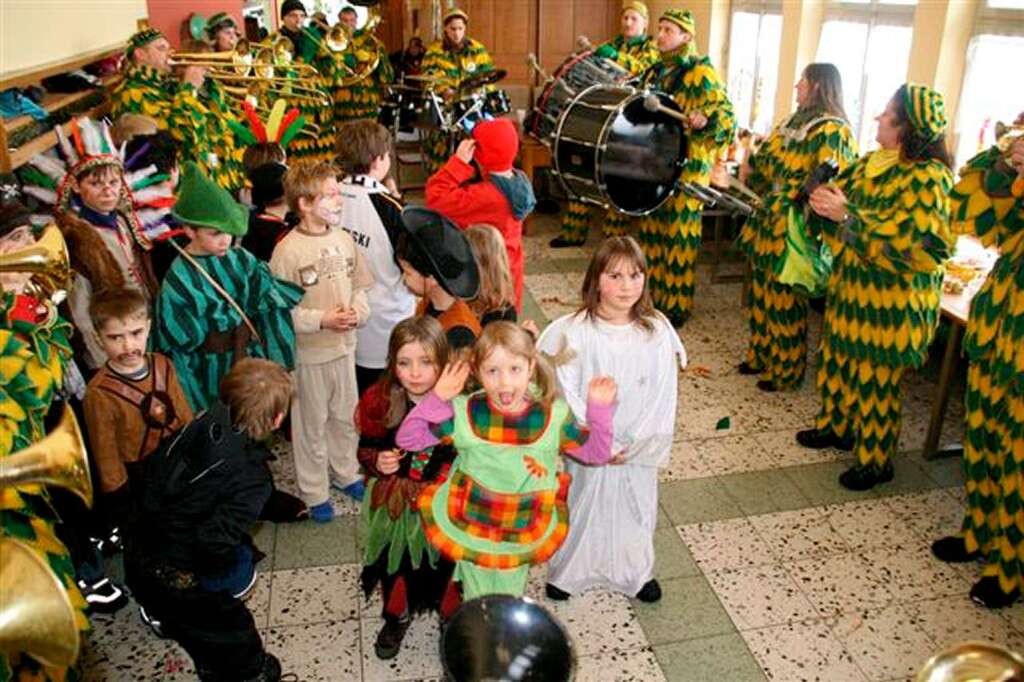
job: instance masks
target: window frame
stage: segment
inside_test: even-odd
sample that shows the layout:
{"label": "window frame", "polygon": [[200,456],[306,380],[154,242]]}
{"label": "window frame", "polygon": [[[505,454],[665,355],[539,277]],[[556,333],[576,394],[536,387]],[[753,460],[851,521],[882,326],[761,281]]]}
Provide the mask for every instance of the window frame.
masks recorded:
{"label": "window frame", "polygon": [[[728,39],[724,51],[726,83],[727,88],[733,66],[730,61],[730,56],[732,49],[732,31],[735,14],[739,12],[759,15],[757,34],[753,37],[755,58],[753,77],[750,85],[754,89],[751,95],[751,103],[756,101],[758,78],[762,69],[760,57],[757,49],[760,39],[764,17],[768,15],[777,15],[781,20],[783,16],[783,0],[733,0],[730,6]],[[744,128],[753,130],[755,120],[739,123]],[[761,103],[774,110],[774,92],[771,102]],[[778,79],[776,73],[776,80],[775,89],[778,90]],[[774,122],[770,116],[769,130]],[[778,60],[776,60],[776,71],[778,71]],[[781,43],[778,51],[781,55]],[[755,110],[752,105],[751,114]]]}

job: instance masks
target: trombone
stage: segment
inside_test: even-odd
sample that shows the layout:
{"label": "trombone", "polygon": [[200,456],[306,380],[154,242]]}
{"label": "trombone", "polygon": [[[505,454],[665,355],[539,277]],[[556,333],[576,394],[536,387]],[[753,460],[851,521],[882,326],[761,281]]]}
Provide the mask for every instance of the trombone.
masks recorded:
{"label": "trombone", "polygon": [[[262,69],[264,74],[275,69],[288,69],[312,75],[317,73],[315,67],[299,62],[294,62],[289,38],[282,36],[269,43],[251,43],[244,39],[240,39],[234,50],[215,52],[173,53],[168,65],[184,67],[193,66],[207,67],[211,69],[210,77],[223,79],[227,78],[234,79],[249,76],[255,68],[257,73]],[[254,53],[252,47],[262,48]]]}

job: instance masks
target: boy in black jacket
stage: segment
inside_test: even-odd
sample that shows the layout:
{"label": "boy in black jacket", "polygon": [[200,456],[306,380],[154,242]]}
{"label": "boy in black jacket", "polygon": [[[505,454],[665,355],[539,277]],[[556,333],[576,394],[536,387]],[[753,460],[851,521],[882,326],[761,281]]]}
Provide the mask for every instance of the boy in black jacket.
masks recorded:
{"label": "boy in black jacket", "polygon": [[266,464],[270,454],[261,441],[280,424],[288,410],[293,391],[290,377],[282,367],[264,359],[243,359],[229,372],[220,385],[220,400],[181,431],[163,448],[146,460],[145,483],[137,502],[140,511],[125,538],[126,579],[143,611],[143,616],[159,633],[177,640],[193,659],[200,680],[270,682],[280,679],[281,667],[276,658],[265,651],[251,615],[241,598],[255,582],[256,550],[248,533],[272,493],[272,479]]}

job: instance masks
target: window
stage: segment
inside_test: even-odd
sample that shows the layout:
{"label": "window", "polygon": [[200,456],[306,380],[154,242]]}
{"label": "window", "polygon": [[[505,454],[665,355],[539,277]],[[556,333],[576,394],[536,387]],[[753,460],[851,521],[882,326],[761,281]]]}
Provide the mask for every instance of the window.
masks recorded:
{"label": "window", "polygon": [[844,107],[856,134],[861,152],[875,148],[876,118],[898,87],[905,82],[912,37],[913,16],[915,0],[843,0],[829,5],[819,41],[816,61],[834,63],[839,70],[843,81]]}
{"label": "window", "polygon": [[728,62],[728,92],[734,108],[738,125],[762,133],[769,132],[773,124],[774,104],[777,83],[779,50],[782,38],[781,6],[777,3],[737,1],[733,3],[731,22]]}
{"label": "window", "polygon": [[958,168],[979,151],[993,144],[995,139],[995,124],[1000,121],[1009,125],[1024,108],[1024,92],[1012,85],[1018,77],[1014,72],[1018,65],[1024,63],[1024,0],[989,0],[979,11],[974,35],[968,46],[966,64],[955,129],[956,137],[955,160]]}

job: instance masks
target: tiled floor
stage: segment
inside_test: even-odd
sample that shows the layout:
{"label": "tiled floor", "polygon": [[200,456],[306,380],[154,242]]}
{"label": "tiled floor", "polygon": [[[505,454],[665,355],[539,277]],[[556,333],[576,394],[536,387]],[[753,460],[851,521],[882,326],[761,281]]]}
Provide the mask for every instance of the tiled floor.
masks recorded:
{"label": "tiled floor", "polygon": [[[803,450],[793,440],[794,431],[810,425],[819,403],[810,381],[798,393],[765,395],[734,370],[747,342],[738,284],[711,284],[708,266],[699,268],[697,308],[681,332],[692,366],[682,375],[676,439],[671,464],[661,472],[661,510],[656,537],[659,578],[666,594],[660,604],[646,605],[616,594],[592,592],[548,606],[567,627],[577,648],[579,680],[829,680],[907,680],[935,651],[960,640],[981,638],[1024,649],[1024,605],[997,614],[974,607],[965,595],[979,567],[950,567],[930,558],[929,541],[956,529],[961,512],[959,460],[923,461],[919,455],[934,390],[934,366],[909,375],[904,382],[905,417],[896,480],[869,493],[852,493],[839,488],[835,477],[849,465],[848,454]],[[359,559],[358,508],[338,496],[338,517],[332,524],[262,525],[255,537],[268,556],[249,604],[268,646],[300,680],[430,680],[444,675],[437,654],[438,625],[434,617],[414,622],[400,656],[386,663],[375,659],[372,643],[381,622],[379,597],[364,599],[358,588]],[[190,660],[177,645],[154,638],[141,624],[133,607],[110,617],[98,617],[85,656],[87,680],[192,680]],[[575,308],[590,248],[548,250],[556,219],[538,215],[526,239],[527,279],[526,315],[544,322]],[[954,399],[944,429],[944,440],[958,439],[962,412]],[[286,455],[276,464],[279,486],[293,488],[295,476]],[[528,595],[543,601],[544,568],[532,571]],[[810,326],[815,333],[821,319],[815,315]]]}

